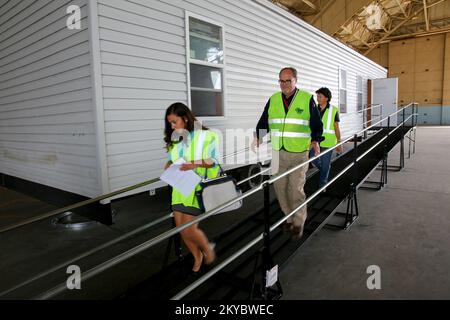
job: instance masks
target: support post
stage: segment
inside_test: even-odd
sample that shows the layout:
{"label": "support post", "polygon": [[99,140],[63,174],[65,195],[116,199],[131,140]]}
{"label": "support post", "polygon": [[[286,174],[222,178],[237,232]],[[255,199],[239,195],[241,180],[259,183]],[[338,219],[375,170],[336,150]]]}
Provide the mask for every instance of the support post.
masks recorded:
{"label": "support post", "polygon": [[401,127],[400,147],[399,161],[399,165],[389,165],[387,166],[387,170],[392,171],[396,171],[396,172],[400,171],[404,168],[405,164],[404,157],[405,159],[404,143],[405,125],[404,127],[405,117],[405,109],[403,109],[403,119]]}
{"label": "support post", "polygon": [[[163,262],[163,267],[167,266],[169,261],[170,252],[172,251],[172,243],[174,247],[174,252],[177,259],[180,264],[184,259],[184,257],[182,253],[182,249],[181,238],[180,233],[177,233],[170,238],[167,246]],[[173,215],[171,218],[171,228],[175,228],[176,227],[175,218]],[[169,194],[172,194],[172,188],[170,185],[168,189],[169,190]],[[171,205],[169,209],[171,212],[172,210]]]}
{"label": "support post", "polygon": [[[263,300],[273,300],[281,298],[283,293],[280,281],[278,278],[275,284],[276,288],[266,286],[267,280],[267,271],[271,270],[275,265],[271,254],[270,221],[270,183],[265,182],[263,187],[264,201],[264,221],[263,244],[263,248],[258,252],[257,260],[260,254],[262,257],[262,261],[260,281],[259,287],[260,291],[260,298]],[[255,289],[256,281],[253,282],[250,299],[254,298],[253,294]],[[254,278],[257,274],[258,263],[255,263]]]}
{"label": "support post", "polygon": [[419,107],[418,104],[415,104],[416,108],[415,107],[416,111],[414,113],[414,106],[413,109],[413,113],[417,114],[411,118],[415,119],[414,122],[413,129],[414,127],[414,131],[413,148],[413,154],[415,154],[416,146],[416,134],[418,117],[417,113],[418,114]]}
{"label": "support post", "polygon": [[354,159],[353,160],[354,164],[353,169],[353,181],[350,186],[350,193],[347,200],[348,201],[347,206],[346,219],[345,223],[344,230],[348,229],[356,220],[359,216],[359,212],[357,202],[357,194],[358,172],[358,152],[357,145],[358,137],[355,133],[354,138],[354,150],[353,155]]}
{"label": "support post", "polygon": [[404,148],[404,144],[405,126],[405,109],[403,109],[403,118],[402,125],[401,142],[400,159],[400,167],[403,169],[405,165]]}
{"label": "support post", "polygon": [[343,230],[347,230],[357,219],[359,217],[359,213],[357,201],[357,194],[358,172],[358,161],[357,163],[358,156],[357,145],[358,137],[355,133],[353,140],[354,140],[353,159],[354,164],[352,172],[353,177],[349,187],[350,191],[347,197],[347,207],[345,213],[341,212],[336,212],[334,216],[339,216],[344,217],[344,224],[342,225],[328,224],[325,226]]}
{"label": "support post", "polygon": [[[181,238],[179,233],[177,233],[170,238],[167,246],[163,262],[163,268],[167,266],[168,266],[170,253],[172,250],[172,243],[174,247],[174,252],[177,259],[180,264],[184,260],[184,256],[182,254]],[[174,217],[172,217],[171,220],[171,227],[175,229],[176,225]]]}

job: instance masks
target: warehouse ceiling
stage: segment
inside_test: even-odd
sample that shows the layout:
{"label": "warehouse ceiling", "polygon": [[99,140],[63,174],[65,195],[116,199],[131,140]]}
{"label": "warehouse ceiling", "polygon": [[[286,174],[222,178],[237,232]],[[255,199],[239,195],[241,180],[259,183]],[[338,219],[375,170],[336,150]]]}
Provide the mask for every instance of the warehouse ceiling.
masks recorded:
{"label": "warehouse ceiling", "polygon": [[[450,32],[450,0],[381,0],[369,1],[359,0],[355,1],[343,0],[273,0],[271,1],[298,16],[307,22],[321,29],[347,45],[366,55],[381,44],[400,39],[441,33]],[[319,20],[325,20],[329,21],[325,28],[325,22]],[[336,25],[333,20],[342,22]]]}

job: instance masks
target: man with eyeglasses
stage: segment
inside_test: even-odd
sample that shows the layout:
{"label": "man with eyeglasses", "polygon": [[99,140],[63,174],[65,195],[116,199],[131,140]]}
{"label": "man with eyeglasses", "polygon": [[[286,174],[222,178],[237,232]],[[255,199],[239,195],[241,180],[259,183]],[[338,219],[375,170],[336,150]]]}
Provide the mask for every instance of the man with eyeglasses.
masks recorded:
{"label": "man with eyeglasses", "polygon": [[[308,160],[309,149],[313,149],[316,156],[321,152],[319,144],[322,140],[323,126],[319,111],[316,105],[312,94],[297,88],[297,70],[291,67],[286,67],[279,72],[279,82],[281,91],[271,96],[257,125],[255,138],[252,144],[252,150],[259,146],[261,140],[269,129],[272,146],[272,168],[278,167],[278,171],[271,174],[280,174]],[[276,181],[274,187],[280,206],[285,215],[290,214],[305,201],[306,196],[303,189],[306,179],[306,173],[309,165],[305,165],[283,178]],[[291,232],[293,239],[301,238],[307,214],[306,205],[289,218],[283,226],[284,232]]]}

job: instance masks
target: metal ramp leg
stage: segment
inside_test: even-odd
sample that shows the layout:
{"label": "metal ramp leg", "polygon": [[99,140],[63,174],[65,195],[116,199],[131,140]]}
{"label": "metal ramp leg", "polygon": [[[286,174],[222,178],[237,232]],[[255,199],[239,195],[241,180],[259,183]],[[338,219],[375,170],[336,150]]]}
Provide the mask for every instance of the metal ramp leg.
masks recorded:
{"label": "metal ramp leg", "polygon": [[[179,263],[181,263],[184,259],[182,252],[181,238],[179,233],[177,233],[170,238],[167,245],[162,266],[163,268],[168,266],[170,254],[172,250],[172,243],[174,247],[175,256],[177,257]],[[175,228],[176,226],[174,217],[171,218],[172,222],[172,228]]]}
{"label": "metal ramp leg", "polygon": [[359,188],[364,189],[371,190],[375,190],[377,191],[382,189],[387,183],[387,177],[388,167],[387,163],[388,159],[388,155],[386,153],[383,157],[382,163],[380,167],[381,168],[380,179],[379,181],[374,181],[368,180],[364,181],[362,186]]}
{"label": "metal ramp leg", "polygon": [[357,193],[356,188],[353,184],[351,187],[351,191],[347,197],[347,207],[346,212],[337,212],[333,215],[345,218],[344,219],[344,223],[342,225],[328,224],[325,226],[335,229],[343,230],[347,230],[357,220],[359,216],[359,212],[357,200]]}
{"label": "metal ramp leg", "polygon": [[[275,265],[271,253],[270,247],[271,243],[270,236],[270,186],[267,182],[264,186],[264,232],[263,236],[264,246],[259,250],[254,267],[254,277],[250,295],[250,299],[275,300],[280,299],[283,293],[280,281],[277,279],[276,283],[269,287],[266,285],[267,281],[266,271],[271,270]],[[259,284],[257,280],[259,259],[260,255],[262,258],[262,263]],[[255,291],[258,287],[259,296],[255,296]]]}
{"label": "metal ramp leg", "polygon": [[[387,170],[396,172],[400,171],[404,168],[405,164],[405,160],[404,141],[404,137],[403,132],[400,141],[400,154],[399,165],[387,165]],[[380,167],[376,169],[382,170],[382,167]]]}

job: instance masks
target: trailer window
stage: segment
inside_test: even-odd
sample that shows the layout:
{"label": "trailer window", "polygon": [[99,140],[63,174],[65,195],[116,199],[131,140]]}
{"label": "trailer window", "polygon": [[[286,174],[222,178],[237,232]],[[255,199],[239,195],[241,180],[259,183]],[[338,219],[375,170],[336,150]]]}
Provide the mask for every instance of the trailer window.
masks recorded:
{"label": "trailer window", "polygon": [[223,33],[223,27],[213,23],[188,14],[188,49],[189,101],[190,107],[195,115],[201,117],[211,117],[224,116],[224,56]]}
{"label": "trailer window", "polygon": [[339,73],[339,107],[340,113],[346,113],[347,111],[347,71],[340,68]]}
{"label": "trailer window", "polygon": [[356,82],[357,104],[357,111],[361,111],[363,108],[363,79],[361,76],[357,76],[356,78]]}

